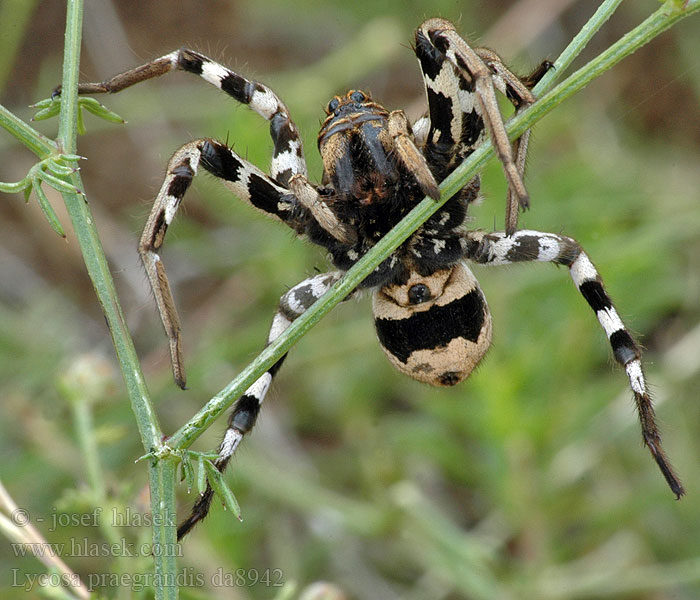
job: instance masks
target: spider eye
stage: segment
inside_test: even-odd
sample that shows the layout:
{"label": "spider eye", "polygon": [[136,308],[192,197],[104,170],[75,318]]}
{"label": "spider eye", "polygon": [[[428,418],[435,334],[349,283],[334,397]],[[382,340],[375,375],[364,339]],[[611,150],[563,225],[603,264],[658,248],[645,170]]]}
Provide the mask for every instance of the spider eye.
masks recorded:
{"label": "spider eye", "polygon": [[354,102],[361,103],[366,101],[367,99],[366,95],[363,92],[359,91],[353,91],[350,95],[350,99]]}
{"label": "spider eye", "polygon": [[326,110],[327,113],[330,114],[335,112],[339,105],[339,99],[336,97],[329,101]]}

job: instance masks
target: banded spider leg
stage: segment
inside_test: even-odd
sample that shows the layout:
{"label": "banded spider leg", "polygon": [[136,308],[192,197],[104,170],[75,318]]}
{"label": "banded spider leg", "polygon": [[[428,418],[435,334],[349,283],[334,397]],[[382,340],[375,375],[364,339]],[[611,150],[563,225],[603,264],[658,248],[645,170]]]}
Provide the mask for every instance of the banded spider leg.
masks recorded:
{"label": "banded spider leg", "polygon": [[504,94],[519,111],[533,103],[535,98],[530,90],[552,65],[546,60],[527,77],[521,78],[511,72],[494,52],[479,48],[473,49],[459,35],[452,24],[444,19],[434,18],[424,22],[417,30],[415,51],[423,73],[429,109],[428,115],[414,124],[415,135],[425,143],[424,152],[438,179],[442,180],[469,154],[483,142],[485,133],[489,134],[508,181],[508,200],[506,206],[506,230],[509,235],[517,229],[518,205],[524,209],[529,206],[529,198],[523,180],[529,137],[529,130],[511,145],[497,101],[495,89]]}
{"label": "banded spider leg", "polygon": [[[214,460],[214,464],[219,471],[223,472],[244,436],[253,428],[263,401],[273,378],[287,356],[285,355],[256,380],[236,402],[230,414],[227,428],[219,448],[219,456]],[[343,271],[336,271],[307,278],[292,288],[280,298],[279,307],[273,319],[267,341],[267,346],[275,341],[289,326],[295,319],[299,317],[336,283],[343,275]],[[194,505],[190,514],[178,527],[177,536],[179,540],[207,515],[213,498],[214,492],[208,482],[206,489]]]}
{"label": "banded spider leg", "polygon": [[174,378],[181,389],[187,386],[181,346],[181,326],[164,267],[158,253],[163,243],[167,229],[200,166],[220,179],[236,196],[301,233],[309,216],[317,221],[320,227],[342,243],[352,239],[353,232],[337,219],[308,180],[301,139],[285,105],[270,88],[258,82],[249,80],[204,56],[190,49],[180,49],[144,65],[117,75],[101,83],[83,83],[79,85],[79,93],[115,93],[140,82],[177,70],[183,70],[197,75],[242,103],[270,122],[270,134],[274,145],[269,176],[223,144],[211,139],[195,140],[184,145],[170,159],[165,178],[155,201],[139,244],[139,250],[151,284],[164,328],[168,337]]}
{"label": "banded spider leg", "polygon": [[579,244],[572,238],[555,234],[520,229],[510,237],[502,232],[488,233],[474,231],[466,234],[466,257],[478,263],[493,265],[500,265],[528,261],[550,262],[566,266],[576,287],[594,312],[609,341],[616,361],[625,369],[634,398],[641,425],[643,440],[650,451],[673,493],[680,498],[685,492],[663,449],[660,433],[656,422],[651,396],[643,370],[640,348],[622,321],[605,289],[599,273]]}
{"label": "banded spider leg", "polygon": [[[307,178],[301,139],[286,107],[271,89],[258,82],[250,81],[203,56],[190,50],[179,50],[148,64],[126,72],[100,84],[80,84],[80,93],[116,92],[141,81],[179,69],[197,74],[250,108],[269,121],[274,147],[269,176],[221,143],[210,139],[198,139],[185,144],[170,159],[165,176],[139,243],[139,250],[151,284],[164,328],[168,337],[174,377],[177,384],[184,389],[186,380],[182,356],[180,322],[163,264],[159,255],[168,227],[200,166],[221,180],[239,198],[302,233],[307,222],[312,219],[331,236],[343,243],[353,240],[354,232],[339,221]],[[283,362],[284,356],[245,391],[234,405],[215,465],[220,471],[224,470],[245,434],[252,429],[272,379]],[[332,286],[342,276],[340,271],[308,278],[282,296],[267,341],[271,343],[299,316]],[[212,487],[207,483],[207,488],[195,504],[190,515],[178,528],[178,539],[182,538],[193,526],[207,514],[213,497]]]}

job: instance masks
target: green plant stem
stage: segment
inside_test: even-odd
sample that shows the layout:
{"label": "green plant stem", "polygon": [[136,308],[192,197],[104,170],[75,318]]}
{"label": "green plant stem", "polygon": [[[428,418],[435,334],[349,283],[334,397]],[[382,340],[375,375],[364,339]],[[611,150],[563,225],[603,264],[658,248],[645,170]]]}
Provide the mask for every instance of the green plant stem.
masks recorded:
{"label": "green plant stem", "polygon": [[0,125],[5,129],[16,139],[24,145],[41,159],[45,159],[57,150],[55,143],[15,115],[2,105],[0,105]]}
{"label": "green plant stem", "polygon": [[[547,112],[582,88],[590,82],[675,24],[678,21],[700,10],[700,0],[693,0],[683,9],[678,8],[674,1],[669,1],[646,19],[638,26],[626,34],[616,43],[569,77],[551,91],[538,98],[538,111]],[[517,136],[522,134],[527,128],[522,119],[524,112],[512,119],[513,133]],[[545,90],[539,86],[542,81],[533,89],[537,95]]]}
{"label": "green plant stem", "polygon": [[154,577],[155,596],[156,600],[176,600],[178,596],[178,587],[176,583],[178,547],[176,536],[176,515],[175,488],[177,464],[174,460],[165,460],[161,458],[150,460],[149,483],[151,495],[151,506],[153,522],[152,542],[155,568]]}
{"label": "green plant stem", "polygon": [[[117,529],[115,529],[107,516],[114,505],[109,505],[105,482],[102,475],[103,469],[100,460],[97,441],[95,435],[92,408],[92,403],[95,399],[86,395],[83,390],[72,389],[70,394],[64,394],[68,398],[72,407],[76,433],[82,456],[85,463],[88,483],[91,489],[92,503],[103,508],[103,517],[99,521],[100,530],[105,539],[114,547],[119,547],[121,540]],[[118,555],[113,558],[116,565],[116,573],[128,573],[128,563],[126,557]],[[117,590],[115,598],[130,598],[128,588],[122,587]]]}
{"label": "green plant stem", "polygon": [[[88,204],[80,194],[63,193],[65,204],[79,243],[88,272],[107,321],[144,447],[150,453],[161,448],[162,432],[148,393],[138,358],[117,297],[110,271]],[[165,548],[175,548],[175,457],[162,457],[150,462],[151,506],[153,521],[159,525],[153,527],[153,536],[155,572],[155,596],[158,600],[177,598],[178,590],[174,585],[176,570],[175,551],[165,552]],[[67,10],[61,102],[59,121],[58,146],[62,153],[74,154],[76,149],[78,106],[77,85],[78,81],[83,5],[83,0],[69,0]],[[45,151],[45,146],[40,138],[33,139],[31,128],[15,125],[17,131],[28,146],[36,151]],[[79,174],[75,173],[68,178],[77,189],[84,189]],[[169,581],[171,585],[162,585]]]}
{"label": "green plant stem", "polygon": [[[148,393],[137,356],[120,307],[109,267],[88,205],[80,194],[62,193],[70,217],[91,279],[107,321],[135,415],[144,448],[149,452],[158,450],[161,446],[162,432]],[[0,125],[42,160],[60,151],[71,154],[75,153],[76,141],[77,89],[80,42],[80,22],[82,14],[82,0],[72,0],[68,4],[68,18],[61,102],[61,115],[59,125],[59,146],[26,123],[0,104]],[[79,173],[75,173],[66,179],[78,189],[84,189]]]}
{"label": "green plant stem", "polygon": [[65,34],[63,69],[61,101],[59,120],[58,141],[61,151],[65,153],[74,154],[77,146],[78,91],[78,83],[80,59],[80,47],[82,35],[83,0],[70,0],[67,5],[66,29]]}
{"label": "green plant stem", "polygon": [[95,438],[94,426],[92,414],[92,399],[76,397],[71,399],[75,428],[86,469],[87,479],[93,495],[97,501],[102,502],[106,499],[106,488],[102,473],[102,467],[100,463],[97,442]]}
{"label": "green plant stem", "polygon": [[[494,153],[490,141],[477,148],[440,186],[442,199],[438,202],[426,198],[348,271],[346,276],[299,318],[293,322],[281,336],[261,352],[239,375],[217,394],[182,427],[169,438],[168,446],[179,449],[189,447],[223,411],[231,405],[256,379],[285,353],[315,324],[328,312],[351,293],[363,279],[424,222],[481,170]],[[518,137],[556,106],[595,78],[681,19],[697,11],[700,6],[700,0],[692,0],[684,10],[672,2],[668,2],[615,44],[542,97],[534,104],[508,122],[507,130],[511,138]],[[599,28],[604,23],[616,3],[607,1],[604,12],[598,11],[593,18]],[[568,47],[567,64],[573,60],[576,49],[580,50],[584,44],[578,43],[573,47]],[[589,38],[594,31],[588,28],[584,37]],[[543,85],[537,92],[544,92]],[[550,85],[554,78],[549,78]]]}
{"label": "green plant stem", "polygon": [[[81,195],[64,193],[63,197],[85,261],[86,266],[107,321],[135,415],[144,447],[148,451],[159,449],[162,434],[156,414],[151,404],[138,359],[119,304],[110,270],[88,205]],[[82,14],[82,0],[71,0],[68,4],[68,11],[58,141],[62,152],[75,153],[77,130],[76,126],[77,110],[77,90],[80,44],[80,26]],[[79,174],[75,173],[69,179],[78,189],[84,189]]]}
{"label": "green plant stem", "polygon": [[[159,423],[151,402],[135,349],[118,300],[109,268],[88,205],[79,194],[65,193],[63,199],[78,239],[88,272],[105,315],[125,381],[144,447],[149,452],[160,448],[162,435]],[[153,530],[154,584],[156,600],[176,599],[179,590],[175,584],[176,562],[175,498],[174,493],[176,479],[174,457],[161,457],[150,462],[149,474]],[[77,86],[78,82],[83,0],[71,0],[68,4],[58,142],[62,152],[73,154],[76,148],[78,108]],[[72,183],[79,189],[84,189],[77,173],[72,176]]]}
{"label": "green plant stem", "polygon": [[554,68],[549,70],[533,89],[533,92],[537,98],[543,91],[551,88],[553,84],[566,70],[585,47],[595,34],[611,16],[623,0],[604,0],[593,15],[584,25],[579,32],[567,46],[554,63]]}

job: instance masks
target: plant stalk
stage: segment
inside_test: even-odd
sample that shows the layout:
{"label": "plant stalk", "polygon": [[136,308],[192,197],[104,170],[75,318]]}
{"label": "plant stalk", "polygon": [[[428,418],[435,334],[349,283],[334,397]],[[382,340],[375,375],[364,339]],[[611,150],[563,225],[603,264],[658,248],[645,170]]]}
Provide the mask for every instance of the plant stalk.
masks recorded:
{"label": "plant stalk", "polygon": [[[110,270],[87,202],[78,194],[64,193],[63,197],[97,296],[104,312],[127,388],[144,448],[151,453],[161,448],[162,432],[147,389],[138,358],[119,303]],[[176,571],[175,491],[175,458],[162,456],[150,462],[149,474],[153,531],[153,553],[155,569],[154,587],[156,600],[176,599],[179,591],[175,583]],[[68,3],[58,141],[59,148],[63,153],[74,154],[77,148],[78,86],[83,0],[70,0]],[[83,189],[79,173],[70,176],[71,182],[79,189]]]}

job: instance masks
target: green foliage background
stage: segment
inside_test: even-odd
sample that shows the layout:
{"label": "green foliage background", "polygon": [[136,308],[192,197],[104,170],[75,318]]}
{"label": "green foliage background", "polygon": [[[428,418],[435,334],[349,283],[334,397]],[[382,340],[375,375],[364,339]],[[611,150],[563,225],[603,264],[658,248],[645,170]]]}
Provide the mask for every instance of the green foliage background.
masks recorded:
{"label": "green foliage background", "polygon": [[[668,450],[686,485],[689,496],[677,504],[643,448],[624,373],[613,365],[604,334],[564,270],[541,264],[475,269],[494,313],[494,346],[476,374],[455,389],[433,390],[394,373],[374,340],[368,298],[340,305],[292,351],[268,398],[259,423],[230,468],[229,480],[243,509],[243,524],[218,508],[183,544],[182,567],[212,583],[215,574],[279,569],[291,598],[315,580],[333,581],[351,598],[693,599],[700,596],[700,520],[698,514],[700,324],[700,110],[697,17],[681,24],[598,80],[536,126],[526,181],[534,204],[520,225],[575,236],[593,258],[628,325],[642,340]],[[321,252],[233,199],[213,180],[201,177],[170,233],[164,254],[184,322],[189,391],[181,393],[171,382],[166,345],[134,248],[169,155],[181,142],[204,135],[226,139],[261,168],[268,164],[271,147],[266,123],[196,79],[180,73],[103,100],[130,122],[122,127],[88,119],[88,134],[80,140],[82,174],[164,430],[173,432],[260,350],[279,296],[290,286],[328,264]],[[369,89],[388,108],[406,108],[414,118],[423,111],[420,74],[409,46],[413,30],[425,16],[452,18],[469,40],[496,48],[515,69],[526,72],[543,58],[553,59],[596,7],[592,2],[557,2],[547,8],[523,2],[331,2],[88,2],[82,79],[95,81],[188,44],[273,87],[287,103],[303,134],[311,175],[321,176],[314,136],[327,98],[350,87]],[[51,527],[53,515],[92,512],[65,379],[86,354],[95,362],[82,386],[100,384],[93,416],[110,504],[140,514],[148,506],[145,468],[133,462],[142,452],[104,324],[71,233],[66,244],[52,232],[35,204],[5,195],[0,206],[0,349],[2,482],[51,542],[105,541],[103,528],[77,525]],[[63,3],[6,3],[3,14],[2,103],[29,119],[28,104],[46,96],[60,78]],[[87,580],[94,573],[145,573],[150,567],[149,556],[121,559],[65,551],[62,558]],[[501,228],[506,184],[495,162],[484,173],[484,202],[474,210],[474,227]],[[652,1],[624,4],[579,60],[592,57],[656,8]],[[19,180],[35,159],[4,134],[0,138],[0,181]],[[40,573],[36,560],[17,557],[9,544],[0,544],[2,597],[20,597],[11,572]],[[276,598],[281,588],[261,585],[211,586],[206,597]],[[118,538],[135,543],[149,540],[149,530],[135,525],[118,530]],[[149,595],[124,585],[101,588],[105,597]],[[197,448],[216,447],[223,424],[213,427]],[[181,513],[193,501],[182,488]],[[52,136],[56,123],[39,123],[39,128]],[[205,597],[197,585],[182,597]]]}

